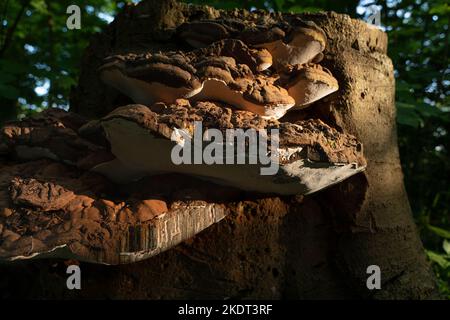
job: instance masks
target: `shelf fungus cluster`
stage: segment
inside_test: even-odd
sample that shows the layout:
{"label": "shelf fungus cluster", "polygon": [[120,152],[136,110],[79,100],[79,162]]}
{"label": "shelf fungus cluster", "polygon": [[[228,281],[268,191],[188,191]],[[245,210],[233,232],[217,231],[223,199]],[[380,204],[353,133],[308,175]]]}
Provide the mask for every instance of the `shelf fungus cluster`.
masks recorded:
{"label": "shelf fungus cluster", "polygon": [[[142,260],[175,246],[225,217],[232,206],[226,204],[258,196],[310,194],[337,183],[363,170],[366,165],[361,145],[353,136],[340,132],[316,118],[285,122],[283,116],[291,110],[311,106],[316,101],[338,90],[338,83],[330,71],[320,65],[327,39],[325,33],[313,23],[296,19],[289,24],[268,25],[262,26],[228,20],[208,20],[185,23],[177,28],[175,38],[189,46],[189,50],[116,54],[105,58],[98,70],[98,76],[105,85],[118,91],[134,103],[118,107],[110,113],[96,119],[85,119],[73,113],[54,109],[47,110],[36,116],[7,124],[0,132],[0,259],[9,261],[39,257],[73,258],[99,263],[117,264]],[[275,170],[266,175],[261,172],[271,168]],[[240,133],[242,146],[238,145]]]}
{"label": "shelf fungus cluster", "polygon": [[[280,39],[266,44],[251,46],[238,39],[223,39],[189,52],[168,52],[116,55],[108,57],[99,69],[100,76],[104,83],[116,89],[138,104],[150,105],[157,102],[173,103],[178,99],[188,99],[192,101],[211,101],[224,103],[236,109],[249,111],[269,119],[280,119],[292,108],[303,108],[324,97],[338,90],[338,83],[329,70],[315,63],[324,48],[323,39],[311,49],[302,34],[301,41],[296,38],[287,44]],[[188,33],[180,32],[188,43],[192,43]],[[282,50],[284,54],[278,53],[278,46],[291,48]],[[303,46],[307,47],[306,52],[300,50]],[[203,28],[209,28],[207,23]],[[292,55],[298,56],[295,60]]]}

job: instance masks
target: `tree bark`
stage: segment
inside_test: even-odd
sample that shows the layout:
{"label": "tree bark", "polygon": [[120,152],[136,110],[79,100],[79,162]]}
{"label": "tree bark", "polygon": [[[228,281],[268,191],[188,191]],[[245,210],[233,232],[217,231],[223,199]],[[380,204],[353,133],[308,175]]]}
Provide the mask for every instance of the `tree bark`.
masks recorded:
{"label": "tree bark", "polygon": [[[363,144],[368,166],[366,171],[324,191],[305,197],[274,197],[248,200],[228,205],[231,214],[194,238],[153,258],[129,265],[109,266],[82,264],[83,288],[80,292],[65,290],[65,269],[46,261],[2,267],[0,272],[13,274],[0,287],[17,295],[25,293],[15,281],[31,283],[33,290],[26,290],[30,296],[43,297],[186,299],[205,298],[236,298],[343,299],[347,298],[402,299],[423,299],[436,297],[436,286],[415,227],[404,186],[397,145],[395,114],[395,87],[392,62],[387,56],[387,36],[383,32],[360,21],[335,13],[300,14],[299,16],[317,23],[327,33],[328,43],[322,64],[331,70],[340,83],[340,91],[316,104],[310,110],[291,113],[288,117],[294,119],[309,117],[319,118],[342,131],[354,134]],[[120,103],[97,79],[96,67],[106,55],[127,50],[141,51],[150,48],[168,48],[164,41],[168,34],[161,29],[174,27],[182,22],[202,18],[216,18],[224,13],[205,7],[190,7],[170,1],[147,1],[136,7],[129,7],[102,33],[93,40],[84,57],[80,84],[72,99],[72,111],[91,117],[105,114]],[[367,269],[371,265],[378,265],[381,271],[381,290],[369,290],[366,285]],[[244,17],[250,13],[235,11],[236,17]]]}

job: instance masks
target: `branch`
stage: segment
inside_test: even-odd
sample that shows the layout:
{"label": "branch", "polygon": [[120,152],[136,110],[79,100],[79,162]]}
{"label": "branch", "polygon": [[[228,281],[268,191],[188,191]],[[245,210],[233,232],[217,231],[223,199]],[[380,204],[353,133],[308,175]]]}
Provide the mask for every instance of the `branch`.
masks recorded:
{"label": "branch", "polygon": [[7,13],[9,4],[9,0],[6,0],[5,3],[2,14],[0,17],[0,23],[2,23],[2,25],[0,31],[0,40],[3,44],[4,34],[7,28],[6,26],[3,26],[3,21],[6,20],[7,16]]}
{"label": "branch", "polygon": [[24,1],[13,23],[10,28],[8,28],[6,33],[4,42],[1,48],[0,49],[0,57],[2,57],[8,48],[11,43],[13,36],[13,35],[22,16],[27,6],[30,4],[31,0],[26,0],[28,1]]}
{"label": "branch", "polygon": [[[47,21],[48,32],[49,56],[50,65],[53,72],[54,72],[54,66],[53,64],[55,60],[54,40],[53,33],[53,19],[51,15],[49,15]],[[53,97],[54,85],[52,80],[51,78],[53,77],[49,77],[50,83],[50,87],[47,95],[48,105],[50,107],[52,107],[53,103]],[[49,4],[47,4],[48,8],[50,8]]]}

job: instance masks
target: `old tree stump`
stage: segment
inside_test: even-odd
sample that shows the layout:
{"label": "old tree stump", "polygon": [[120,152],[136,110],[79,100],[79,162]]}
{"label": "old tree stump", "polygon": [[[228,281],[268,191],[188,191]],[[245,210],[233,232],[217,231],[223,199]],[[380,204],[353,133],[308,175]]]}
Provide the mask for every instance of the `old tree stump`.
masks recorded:
{"label": "old tree stump", "polygon": [[[321,299],[326,298],[423,299],[436,297],[436,287],[415,226],[404,187],[397,145],[393,66],[387,55],[387,35],[378,29],[344,15],[329,12],[299,15],[302,19],[313,21],[326,32],[327,44],[321,64],[332,72],[339,84],[339,90],[307,109],[288,113],[285,117],[288,121],[303,119],[320,119],[340,132],[352,134],[363,144],[367,167],[365,171],[327,189],[308,196],[266,196],[250,197],[224,204],[229,216],[194,237],[165,252],[141,262],[114,266],[82,263],[83,287],[82,291],[68,291],[65,286],[66,277],[64,264],[60,261],[38,260],[2,265],[0,271],[5,276],[0,281],[3,296],[62,297],[178,299],[193,298],[292,298]],[[71,98],[71,111],[90,119],[98,119],[117,107],[128,103],[100,82],[97,70],[106,56],[128,52],[186,50],[186,45],[173,40],[175,28],[182,23],[197,20],[230,18],[243,20],[256,17],[261,20],[279,18],[282,14],[237,10],[226,12],[207,7],[191,6],[170,1],[153,0],[125,8],[107,28],[93,38],[83,58],[79,83]],[[367,267],[377,264],[381,271],[381,290],[367,290]]]}

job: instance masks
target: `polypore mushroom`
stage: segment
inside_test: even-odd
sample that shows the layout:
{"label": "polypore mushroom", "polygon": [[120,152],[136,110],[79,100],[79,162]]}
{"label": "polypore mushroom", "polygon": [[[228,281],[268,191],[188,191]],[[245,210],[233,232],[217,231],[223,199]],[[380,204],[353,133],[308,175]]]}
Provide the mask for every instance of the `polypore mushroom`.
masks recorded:
{"label": "polypore mushroom", "polygon": [[205,20],[203,21],[198,21],[186,23],[181,24],[177,29],[177,32],[180,38],[184,39],[188,44],[195,48],[200,48],[205,47],[212,43],[220,40],[225,39],[230,37],[230,31],[228,27],[220,21]]}
{"label": "polypore mushroom", "polygon": [[189,98],[196,94],[202,89],[202,85],[195,76],[195,70],[189,63],[185,56],[179,53],[162,53],[152,54],[148,53],[139,55],[133,54],[112,56],[105,59],[105,63],[99,68],[100,77],[104,83],[110,85],[131,98],[134,102],[147,105],[150,105],[156,102],[164,102],[169,103],[173,102],[178,98]]}
{"label": "polypore mushroom", "polygon": [[[109,115],[95,123],[94,127],[104,132],[110,143],[112,152],[118,159],[97,166],[92,169],[119,183],[124,183],[136,178],[136,170],[140,170],[144,176],[164,172],[174,172],[192,175],[245,190],[268,193],[289,194],[306,194],[317,191],[343,180],[364,169],[365,165],[361,147],[354,137],[339,133],[318,120],[311,120],[292,124],[263,119],[255,114],[244,111],[235,111],[210,102],[201,102],[191,105],[186,101],[177,101],[176,105],[155,105],[152,111],[145,106],[133,105],[118,108]],[[260,154],[275,153],[280,155],[269,164],[280,168],[271,175],[260,174],[265,166],[260,163],[251,163],[249,159],[255,156],[255,150],[248,148],[233,150],[232,159],[245,158],[244,164],[228,163],[231,155],[223,153],[214,163],[197,162],[196,164],[178,163],[174,160],[173,151],[181,146],[190,144],[193,139],[198,138],[202,139],[202,132],[198,133],[194,121],[203,121],[203,125],[221,130],[226,137],[226,129],[279,129],[279,147],[275,145],[276,138],[270,137],[271,151],[262,150]],[[230,141],[215,141],[219,149],[228,146]],[[194,144],[191,149],[192,153],[204,152],[198,144]],[[80,134],[86,130],[81,127]],[[92,126],[87,127],[92,130]]]}
{"label": "polypore mushroom", "polygon": [[339,88],[338,83],[329,70],[317,64],[306,64],[304,65],[289,66],[280,76],[280,84],[285,88],[286,88],[290,96],[294,98],[295,102],[295,108],[303,108],[312,103],[338,90]]}
{"label": "polypore mushroom", "polygon": [[207,227],[221,220],[225,215],[225,210],[223,205],[196,200],[178,200],[174,197],[190,192],[182,189],[167,195],[170,200],[148,195],[152,192],[145,186],[170,184],[172,189],[177,189],[177,182],[169,180],[165,183],[160,179],[137,185],[128,185],[120,191],[128,196],[125,200],[104,196],[113,194],[111,182],[97,174],[78,170],[74,167],[47,160],[40,160],[16,164],[1,164],[0,172],[0,261],[9,261],[39,258],[55,258],[74,259],[97,263],[110,264],[129,263],[145,259],[168,249],[200,232]]}
{"label": "polypore mushroom", "polygon": [[229,38],[241,39],[246,44],[258,48],[264,48],[268,50],[272,56],[275,67],[281,67],[287,65],[301,64],[311,62],[319,62],[323,56],[322,52],[325,48],[327,39],[325,32],[312,21],[304,21],[298,18],[296,18],[289,22],[283,21],[276,23],[272,22],[265,25],[228,19],[198,21],[182,24],[178,29],[178,35],[186,42],[195,48],[199,48],[207,46],[213,42]]}
{"label": "polypore mushroom", "polygon": [[199,49],[187,54],[187,55],[192,57],[193,63],[199,59],[201,60],[205,57],[209,57],[213,56],[218,57],[223,56],[235,58],[236,63],[247,65],[253,72],[263,71],[269,68],[272,64],[272,57],[268,50],[261,48],[251,48],[246,45],[242,41],[234,39],[227,39],[215,42],[205,48]]}
{"label": "polypore mushroom", "polygon": [[325,48],[327,39],[324,31],[311,21],[303,21],[298,18],[294,27],[285,34],[279,27],[273,27],[268,31],[270,36],[266,38],[259,36],[253,34],[267,34],[267,30],[263,28],[248,31],[241,34],[240,38],[246,43],[259,47],[265,48],[269,51],[273,58],[274,63],[277,68],[282,66],[302,64],[310,62],[320,62],[323,56],[322,52]]}
{"label": "polypore mushroom", "polygon": [[[2,131],[2,156],[0,160],[0,260],[7,261],[47,257],[70,258],[98,263],[117,264],[142,260],[157,254],[196,234],[224,217],[225,213],[222,205],[192,199],[193,184],[200,190],[213,190],[210,186],[203,187],[197,180],[187,187],[178,181],[169,180],[162,184],[163,177],[136,185],[117,186],[98,174],[86,171],[77,159],[84,159],[104,148],[79,137],[76,131],[85,121],[63,110],[50,109],[34,117],[8,124]],[[218,197],[208,192],[203,192],[205,199],[214,201]],[[22,163],[12,163],[6,160],[17,154]],[[31,150],[25,156],[17,150],[25,146]],[[151,195],[158,185],[158,198]],[[117,200],[112,200],[118,191],[122,196]],[[222,195],[230,192],[219,188],[218,192]],[[101,158],[103,163],[111,158]],[[49,158],[45,160],[31,160],[38,158]],[[93,140],[102,141],[96,136]]]}
{"label": "polypore mushroom", "polygon": [[34,160],[44,158],[51,159],[78,166],[78,167],[88,169],[99,162],[103,162],[113,158],[109,152],[105,147],[98,145],[80,137],[77,133],[78,128],[87,122],[75,114],[52,108],[44,111],[32,117],[19,121],[10,122],[0,129],[0,154],[8,154],[13,155],[20,160]]}
{"label": "polypore mushroom", "polygon": [[[223,206],[213,202],[229,196],[229,190],[219,184],[229,185],[243,190],[284,194],[308,194],[336,183],[364,169],[365,164],[361,146],[354,137],[340,133],[318,120],[300,121],[296,123],[280,123],[275,120],[266,120],[250,112],[238,111],[210,102],[198,102],[192,105],[186,100],[177,100],[172,106],[161,103],[150,106],[134,105],[118,108],[105,118],[85,124],[83,120],[61,110],[50,110],[36,117],[8,125],[3,131],[2,154],[8,156],[17,151],[18,146],[45,146],[53,160],[28,160],[35,157],[20,157],[26,162],[13,164],[0,159],[0,260],[8,261],[48,257],[69,258],[98,263],[116,264],[137,261],[153,256],[172,247],[222,219],[226,213]],[[280,155],[275,160],[280,169],[272,175],[261,175],[262,164],[247,161],[256,153],[249,148],[250,140],[243,150],[232,150],[232,158],[237,160],[241,156],[245,160],[243,164],[175,164],[171,156],[173,148],[195,136],[195,121],[200,121],[208,128],[216,128],[226,136],[227,129],[279,129],[280,137],[268,136],[269,145],[279,138],[279,145],[269,151]],[[80,137],[76,133],[76,128],[84,137],[102,142],[98,133],[104,132],[115,159],[92,162],[87,171],[75,161],[69,161],[69,154],[83,154],[105,149]],[[175,177],[171,180],[170,175],[153,176],[158,173],[179,173],[192,175],[215,183],[200,182],[194,178]],[[69,153],[56,141],[65,140],[70,146]],[[222,160],[226,163],[229,155],[225,152]],[[181,131],[188,135],[180,136]]]}
{"label": "polypore mushroom", "polygon": [[212,44],[207,48],[197,50],[186,54],[174,52],[151,54],[138,54],[118,55],[106,58],[104,64],[99,68],[100,76],[103,82],[115,88],[132,99],[136,103],[150,105],[156,102],[172,103],[179,98],[190,98],[202,90],[203,84],[198,78],[196,70],[191,64],[198,64],[200,60],[211,58],[232,57],[240,63],[255,71],[263,71],[272,65],[271,55],[264,49],[250,49],[240,40],[224,40]]}
{"label": "polypore mushroom", "polygon": [[217,101],[226,103],[240,109],[253,112],[266,118],[270,118],[277,119],[283,116],[290,108],[294,106],[295,102],[285,89],[275,83],[277,78],[268,76],[261,74],[253,74],[249,68],[245,65],[237,64],[233,58],[229,57],[207,57],[195,65],[199,77],[203,83],[203,90],[191,98],[196,101]]}

